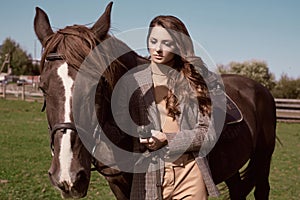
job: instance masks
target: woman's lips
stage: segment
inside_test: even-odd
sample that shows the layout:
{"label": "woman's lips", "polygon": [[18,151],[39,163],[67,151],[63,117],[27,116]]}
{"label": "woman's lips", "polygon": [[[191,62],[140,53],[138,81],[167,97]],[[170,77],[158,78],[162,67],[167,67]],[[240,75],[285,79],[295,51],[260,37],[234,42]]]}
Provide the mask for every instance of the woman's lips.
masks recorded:
{"label": "woman's lips", "polygon": [[162,59],[164,57],[160,55],[154,55],[154,58],[158,59]]}

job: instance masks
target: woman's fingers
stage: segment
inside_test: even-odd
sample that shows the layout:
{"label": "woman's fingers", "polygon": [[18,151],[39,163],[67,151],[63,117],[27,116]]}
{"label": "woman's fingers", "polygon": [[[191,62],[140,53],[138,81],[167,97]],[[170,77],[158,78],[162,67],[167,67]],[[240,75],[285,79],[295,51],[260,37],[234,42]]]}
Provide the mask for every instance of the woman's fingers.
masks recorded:
{"label": "woman's fingers", "polygon": [[165,143],[167,140],[166,134],[162,132],[155,130],[151,130],[152,136],[154,139],[155,140],[157,140],[162,143]]}
{"label": "woman's fingers", "polygon": [[155,141],[152,136],[150,139],[149,137],[148,143],[150,144],[154,144]]}
{"label": "woman's fingers", "polygon": [[152,150],[156,150],[167,144],[167,140],[166,135],[162,132],[155,130],[151,130],[152,136],[153,137],[147,138],[140,138],[140,143],[144,144],[148,149]]}

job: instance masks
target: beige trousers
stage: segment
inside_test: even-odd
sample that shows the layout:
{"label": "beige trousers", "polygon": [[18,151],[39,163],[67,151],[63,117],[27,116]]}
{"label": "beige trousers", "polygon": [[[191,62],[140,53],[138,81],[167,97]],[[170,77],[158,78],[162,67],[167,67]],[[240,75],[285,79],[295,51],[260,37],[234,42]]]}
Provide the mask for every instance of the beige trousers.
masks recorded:
{"label": "beige trousers", "polygon": [[198,166],[194,159],[187,162],[183,161],[178,163],[166,163],[165,167],[163,185],[163,199],[166,200],[207,200],[208,197],[205,184]]}

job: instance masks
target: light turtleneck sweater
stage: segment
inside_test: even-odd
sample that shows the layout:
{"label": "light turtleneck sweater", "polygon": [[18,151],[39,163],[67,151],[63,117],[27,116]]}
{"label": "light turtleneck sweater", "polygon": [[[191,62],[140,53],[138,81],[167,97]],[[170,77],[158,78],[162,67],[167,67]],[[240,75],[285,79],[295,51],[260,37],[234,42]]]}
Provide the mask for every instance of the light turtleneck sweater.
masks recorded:
{"label": "light turtleneck sweater", "polygon": [[155,99],[158,110],[160,114],[161,128],[163,132],[168,133],[176,133],[179,129],[179,127],[176,120],[172,120],[174,119],[168,115],[168,111],[166,108],[166,102],[164,99],[167,95],[169,90],[167,85],[168,81],[168,73],[170,69],[171,68],[167,66],[154,64],[152,62],[151,67],[152,74],[152,78],[154,85],[154,89]]}

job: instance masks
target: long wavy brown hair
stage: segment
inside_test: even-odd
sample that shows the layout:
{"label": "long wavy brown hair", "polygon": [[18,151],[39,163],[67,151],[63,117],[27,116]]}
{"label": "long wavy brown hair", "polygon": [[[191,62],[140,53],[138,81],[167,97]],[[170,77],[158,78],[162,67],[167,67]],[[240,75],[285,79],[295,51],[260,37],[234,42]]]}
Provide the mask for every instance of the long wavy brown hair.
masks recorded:
{"label": "long wavy brown hair", "polygon": [[[150,22],[148,35],[147,40],[148,42],[151,32],[151,28],[156,26],[160,26],[166,29],[175,41],[177,52],[175,52],[175,63],[172,67],[180,72],[176,79],[176,83],[174,85],[175,88],[180,88],[184,90],[185,88],[179,87],[182,83],[183,77],[187,80],[192,89],[192,96],[197,99],[200,111],[205,115],[211,115],[211,99],[209,98],[209,94],[207,86],[204,80],[199,71],[195,69],[195,64],[200,69],[205,71],[207,69],[204,63],[200,57],[196,57],[194,53],[194,49],[193,44],[187,29],[183,22],[176,17],[168,15],[167,16],[161,15],[156,17]],[[168,94],[165,98],[166,102],[166,108],[168,111],[168,115],[174,119],[181,114],[179,108],[179,99],[183,99],[181,97],[177,97],[170,89]],[[189,62],[190,58],[192,58],[193,62]],[[189,93],[185,95],[191,97]]]}

